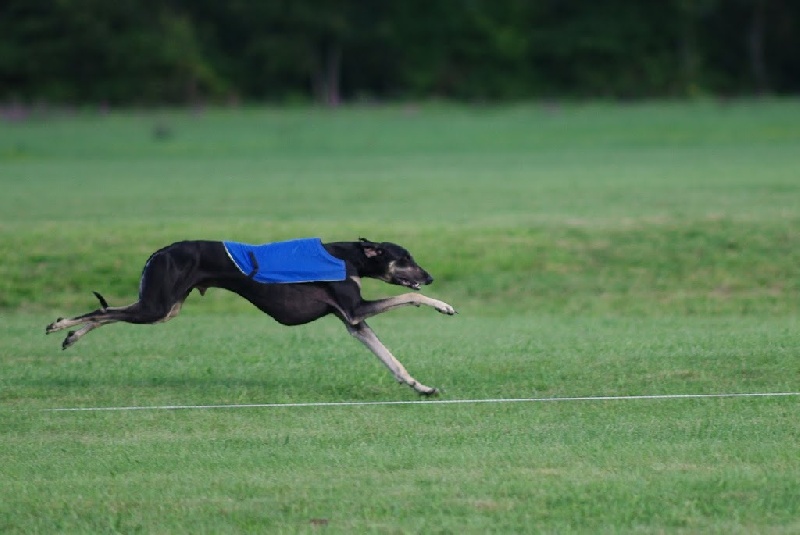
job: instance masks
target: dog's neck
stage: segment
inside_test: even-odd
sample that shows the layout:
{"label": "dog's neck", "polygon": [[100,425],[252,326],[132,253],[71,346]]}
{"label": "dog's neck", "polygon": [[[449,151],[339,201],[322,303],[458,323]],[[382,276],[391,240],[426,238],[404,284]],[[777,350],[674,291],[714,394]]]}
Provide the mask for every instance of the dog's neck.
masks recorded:
{"label": "dog's neck", "polygon": [[326,250],[333,256],[341,259],[355,268],[359,277],[380,278],[384,275],[384,269],[382,263],[367,257],[364,252],[363,248],[359,242],[334,242],[322,244]]}

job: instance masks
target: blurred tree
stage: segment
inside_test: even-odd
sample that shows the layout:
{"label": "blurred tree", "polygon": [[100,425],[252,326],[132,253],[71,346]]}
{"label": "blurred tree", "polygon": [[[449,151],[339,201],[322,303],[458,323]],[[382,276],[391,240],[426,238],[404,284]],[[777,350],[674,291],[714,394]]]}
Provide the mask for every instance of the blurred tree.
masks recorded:
{"label": "blurred tree", "polygon": [[727,95],[800,92],[800,3],[793,0],[665,0],[658,2],[575,0],[404,0],[400,2],[365,2],[358,0],[114,0],[4,0],[0,5],[0,99],[46,99],[58,101],[183,102],[230,97],[258,100],[310,100],[334,106],[344,99],[414,99],[434,97],[477,100],[572,97],[634,98],[722,93]]}
{"label": "blurred tree", "polygon": [[0,65],[5,95],[34,96],[62,101],[90,101],[129,102],[133,100],[176,102],[191,100],[201,94],[220,94],[226,86],[200,52],[193,27],[187,18],[156,1],[124,0],[7,0],[0,26],[3,45],[0,49]]}

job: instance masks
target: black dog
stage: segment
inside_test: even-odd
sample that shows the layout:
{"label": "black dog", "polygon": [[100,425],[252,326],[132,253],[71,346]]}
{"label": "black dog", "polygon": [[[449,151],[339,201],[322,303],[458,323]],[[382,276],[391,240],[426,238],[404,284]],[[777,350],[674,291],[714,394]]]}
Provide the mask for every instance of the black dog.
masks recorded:
{"label": "black dog", "polygon": [[178,315],[184,301],[193,289],[198,289],[202,296],[209,287],[224,288],[241,296],[280,323],[286,325],[301,325],[333,313],[343,322],[349,333],[366,345],[390,370],[398,381],[425,395],[437,394],[437,389],[418,383],[380,341],[364,320],[398,306],[411,305],[426,305],[451,316],[457,312],[449,304],[415,293],[407,293],[397,296],[373,301],[363,300],[360,291],[360,278],[368,277],[417,290],[433,281],[432,277],[416,263],[407,250],[393,243],[375,243],[362,238],[360,242],[339,242],[322,244],[327,253],[345,262],[346,280],[330,282],[312,282],[281,284],[266,284],[256,281],[241,272],[230,258],[223,243],[214,241],[185,241],[172,244],[154,253],[145,265],[140,282],[139,301],[125,307],[109,307],[102,295],[95,293],[101,304],[101,309],[69,319],[60,318],[46,328],[46,334],[83,324],[79,330],[69,332],[62,345],[65,350],[87,333],[103,325],[119,321],[138,324],[151,324],[166,321]]}

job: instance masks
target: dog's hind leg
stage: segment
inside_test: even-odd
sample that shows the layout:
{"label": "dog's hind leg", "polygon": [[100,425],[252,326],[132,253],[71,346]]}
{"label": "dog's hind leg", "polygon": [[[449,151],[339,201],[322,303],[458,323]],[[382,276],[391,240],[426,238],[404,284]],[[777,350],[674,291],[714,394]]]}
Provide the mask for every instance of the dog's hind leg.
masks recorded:
{"label": "dog's hind leg", "polygon": [[83,326],[75,331],[70,331],[62,343],[62,350],[72,345],[89,332],[101,326],[120,321],[129,321],[139,315],[137,312],[140,308],[139,302],[123,307],[108,307],[104,299],[101,298],[101,302],[105,307],[73,318],[60,318],[46,327],[46,335],[69,328],[81,325]]}
{"label": "dog's hind leg", "polygon": [[183,300],[174,303],[170,308],[153,308],[143,306],[140,301],[126,307],[110,307],[105,310],[99,310],[72,319],[61,319],[48,326],[46,332],[47,334],[78,325],[84,325],[76,331],[70,331],[62,344],[62,349],[68,348],[89,332],[100,327],[111,323],[122,322],[137,324],[153,324],[167,321],[177,316],[181,308]]}
{"label": "dog's hind leg", "polygon": [[69,318],[63,318],[59,317],[58,319],[50,324],[46,328],[46,334],[50,334],[58,331],[86,323],[90,321],[81,317]]}
{"label": "dog's hind leg", "polygon": [[99,299],[102,308],[93,311],[82,315],[71,318],[60,318],[46,327],[46,334],[50,334],[65,329],[85,324],[97,324],[94,328],[109,323],[117,321],[125,321],[128,314],[140,304],[138,302],[124,307],[109,307],[105,299],[98,293],[94,292],[95,296]]}
{"label": "dog's hind leg", "polygon": [[125,322],[135,324],[152,324],[166,321],[178,315],[182,305],[196,281],[187,280],[187,273],[193,269],[195,259],[189,254],[169,248],[165,248],[153,254],[147,262],[141,276],[138,301],[130,305],[122,307],[109,307],[105,299],[95,291],[95,295],[100,302],[101,308],[83,315],[66,319],[60,318],[46,327],[46,334],[81,325],[85,326],[69,334],[62,344],[63,348],[69,347],[84,335],[100,326],[115,322]]}
{"label": "dog's hind leg", "polygon": [[415,380],[407,371],[403,366],[382,343],[374,332],[364,321],[354,325],[346,324],[349,333],[360,341],[375,354],[392,373],[399,383],[403,383],[411,387],[419,394],[428,396],[438,394],[438,390],[424,385]]}
{"label": "dog's hind leg", "polygon": [[46,334],[81,325],[84,326],[76,331],[70,331],[62,344],[62,349],[69,347],[85,335],[95,329],[104,325],[117,322],[124,322],[136,324],[150,324],[164,322],[177,316],[183,303],[183,298],[171,304],[146,304],[141,301],[122,307],[105,307],[83,315],[67,319],[61,318],[46,327]]}
{"label": "dog's hind leg", "polygon": [[129,307],[116,307],[103,310],[101,309],[72,318],[59,318],[54,322],[50,324],[46,327],[46,334],[49,334],[79,325],[96,323],[105,324],[114,321],[121,321],[119,320],[110,320],[107,316],[111,313],[125,309]]}
{"label": "dog's hind leg", "polygon": [[109,323],[113,323],[113,321],[109,320],[108,321],[96,322],[92,322],[85,325],[77,331],[70,331],[62,343],[62,349],[66,349],[72,345],[89,332],[93,330]]}

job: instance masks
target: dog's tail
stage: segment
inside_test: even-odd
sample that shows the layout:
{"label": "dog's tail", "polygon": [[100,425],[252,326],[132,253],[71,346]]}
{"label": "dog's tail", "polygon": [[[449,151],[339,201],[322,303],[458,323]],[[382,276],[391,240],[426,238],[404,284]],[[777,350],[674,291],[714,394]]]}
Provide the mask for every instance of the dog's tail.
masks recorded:
{"label": "dog's tail", "polygon": [[99,301],[101,306],[102,310],[105,311],[107,310],[109,306],[107,302],[103,296],[99,293],[95,291],[93,293]]}

